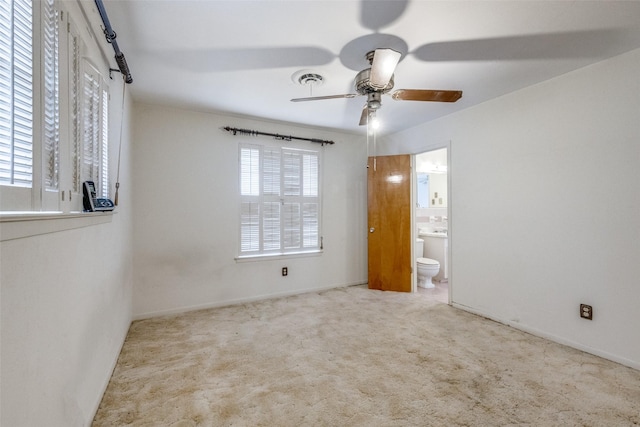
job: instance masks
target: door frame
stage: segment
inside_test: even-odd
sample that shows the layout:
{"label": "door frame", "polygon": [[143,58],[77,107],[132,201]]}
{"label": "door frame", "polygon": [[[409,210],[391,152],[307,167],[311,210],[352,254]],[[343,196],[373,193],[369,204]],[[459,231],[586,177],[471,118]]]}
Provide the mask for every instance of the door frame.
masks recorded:
{"label": "door frame", "polygon": [[[438,144],[430,145],[411,155],[412,182],[411,189],[411,220],[413,225],[411,234],[412,238],[412,244],[411,249],[412,259],[415,260],[415,242],[418,237],[416,217],[417,183],[416,156],[427,152],[445,148],[447,149],[447,225],[448,246],[447,250],[448,262],[448,304],[451,305],[453,300],[453,288],[452,235],[452,204],[452,196],[453,192],[452,183],[452,173],[451,148],[452,144],[450,139],[446,141]],[[414,264],[412,278],[412,293],[417,292],[417,266]]]}

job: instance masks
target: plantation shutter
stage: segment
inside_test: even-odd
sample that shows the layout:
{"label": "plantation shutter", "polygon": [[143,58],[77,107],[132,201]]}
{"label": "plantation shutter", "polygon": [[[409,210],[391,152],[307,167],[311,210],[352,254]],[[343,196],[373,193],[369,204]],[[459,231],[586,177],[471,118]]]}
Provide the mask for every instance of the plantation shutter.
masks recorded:
{"label": "plantation shutter", "polygon": [[283,149],[285,170],[284,176],[285,182],[285,197],[286,202],[284,207],[285,211],[283,223],[284,235],[284,249],[302,249],[317,248],[319,244],[319,213],[319,158],[317,152],[311,152]]}
{"label": "plantation shutter", "polygon": [[109,197],[109,173],[108,132],[108,102],[109,96],[107,90],[103,88],[102,93],[102,123],[100,139],[101,137],[101,145],[100,150],[101,154],[100,161],[100,197],[107,198]]}
{"label": "plantation shutter", "polygon": [[263,198],[262,205],[263,209],[262,222],[262,238],[264,251],[279,251],[281,248],[281,202],[280,198],[281,192],[281,152],[279,148],[263,147],[263,168],[262,172],[263,182]]}
{"label": "plantation shutter", "polygon": [[98,191],[100,188],[99,174],[100,124],[100,109],[101,105],[100,94],[100,80],[99,75],[95,69],[89,64],[85,62],[85,69],[83,72],[83,104],[82,108],[83,121],[82,155],[81,158],[81,174],[82,180],[89,180],[94,181]]}
{"label": "plantation shutter", "polygon": [[43,88],[44,92],[43,119],[43,147],[44,185],[46,190],[58,190],[59,183],[60,149],[59,69],[59,32],[58,13],[52,0],[47,0],[44,6],[43,17],[43,42],[44,48],[43,69]]}
{"label": "plantation shutter", "polygon": [[10,2],[0,1],[0,185],[11,185],[23,187],[32,187],[33,171],[33,56],[32,37],[33,25],[32,21],[33,13],[31,0],[14,0]]}
{"label": "plantation shutter", "polygon": [[71,155],[71,168],[72,186],[73,192],[77,194],[81,193],[81,157],[82,153],[81,118],[82,101],[81,92],[81,58],[80,54],[81,48],[81,43],[75,25],[69,22],[69,33],[68,46],[70,62],[69,67],[70,130],[71,143],[70,147]]}
{"label": "plantation shutter", "polygon": [[284,169],[284,196],[291,196],[283,205],[283,236],[285,249],[292,249],[300,247],[301,227],[301,202],[299,198],[301,194],[301,173],[302,169],[301,160],[301,153],[296,151],[283,150],[284,162],[283,161]]}
{"label": "plantation shutter", "polygon": [[259,148],[253,147],[242,147],[240,151],[240,176],[241,210],[240,214],[241,232],[241,252],[250,252],[260,250],[260,211],[259,207],[260,183],[260,152]]}
{"label": "plantation shutter", "polygon": [[303,163],[303,167],[302,171],[303,175],[303,198],[302,223],[302,233],[303,239],[302,246],[305,248],[319,247],[319,202],[318,198],[319,194],[319,160],[317,154],[304,154],[302,159]]}
{"label": "plantation shutter", "polygon": [[320,217],[319,166],[319,152],[276,147],[242,146],[240,150],[240,183],[241,207],[240,212],[240,254],[272,254],[298,252],[319,249]]}

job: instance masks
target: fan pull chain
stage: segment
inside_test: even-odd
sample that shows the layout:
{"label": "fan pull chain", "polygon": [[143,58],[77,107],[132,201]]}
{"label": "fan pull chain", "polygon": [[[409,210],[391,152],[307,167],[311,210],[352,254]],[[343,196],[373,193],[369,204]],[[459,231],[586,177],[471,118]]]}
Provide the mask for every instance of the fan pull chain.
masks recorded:
{"label": "fan pull chain", "polygon": [[373,143],[373,171],[376,172],[377,170],[377,166],[376,151],[377,153],[376,132],[374,125],[373,127],[372,119],[375,115],[375,110],[368,112],[367,117],[367,167],[369,167],[368,164],[369,155],[370,139],[372,139]]}
{"label": "fan pull chain", "polygon": [[367,113],[367,122],[366,141],[366,145],[367,165],[367,170],[369,167],[369,146],[370,148],[369,138],[370,134],[369,129],[369,116]]}
{"label": "fan pull chain", "polygon": [[376,132],[374,128],[373,131],[373,158],[374,172],[377,171],[377,157],[376,155],[377,151],[377,147],[376,142],[377,144],[376,137]]}

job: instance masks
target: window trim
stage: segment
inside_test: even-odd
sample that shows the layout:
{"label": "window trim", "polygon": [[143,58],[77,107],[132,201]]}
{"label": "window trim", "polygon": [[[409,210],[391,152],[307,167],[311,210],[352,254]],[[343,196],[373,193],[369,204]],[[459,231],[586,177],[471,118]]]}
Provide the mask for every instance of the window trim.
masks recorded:
{"label": "window trim", "polygon": [[3,242],[35,236],[108,223],[112,221],[113,215],[117,214],[117,211],[97,212],[74,212],[70,213],[37,211],[28,211],[26,212],[10,212],[0,214],[0,241]]}
{"label": "window trim", "polygon": [[319,249],[315,250],[302,252],[278,253],[268,254],[261,254],[239,255],[234,258],[237,263],[259,261],[276,261],[285,259],[313,257],[320,256],[324,253],[324,249]]}

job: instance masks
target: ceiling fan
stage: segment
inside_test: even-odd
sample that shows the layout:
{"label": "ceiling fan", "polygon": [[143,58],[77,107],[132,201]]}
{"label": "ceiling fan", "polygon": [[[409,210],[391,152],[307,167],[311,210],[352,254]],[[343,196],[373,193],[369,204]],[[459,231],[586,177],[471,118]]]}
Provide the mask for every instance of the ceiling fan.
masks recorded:
{"label": "ceiling fan", "polygon": [[[402,54],[392,49],[386,48],[379,48],[366,54],[366,58],[372,67],[360,71],[355,77],[355,89],[357,93],[299,98],[290,99],[294,102],[298,102],[345,98],[352,98],[363,95],[367,95],[367,102],[363,109],[359,125],[366,125],[370,119],[381,106],[381,96],[391,91],[394,86],[394,72]],[[437,102],[455,102],[462,97],[462,91],[444,90],[410,89],[399,89],[390,94],[394,100],[426,101]]]}

